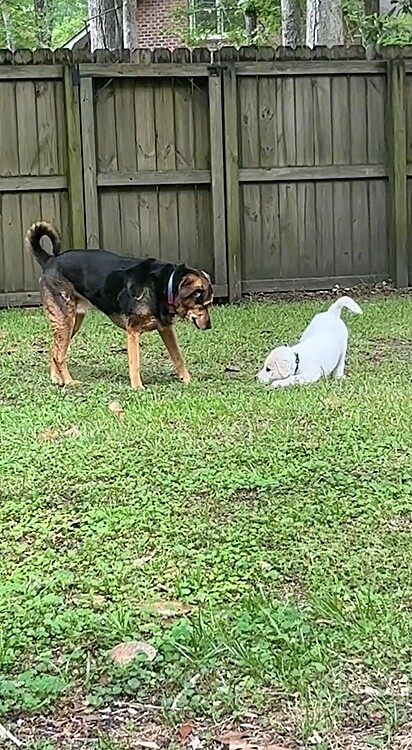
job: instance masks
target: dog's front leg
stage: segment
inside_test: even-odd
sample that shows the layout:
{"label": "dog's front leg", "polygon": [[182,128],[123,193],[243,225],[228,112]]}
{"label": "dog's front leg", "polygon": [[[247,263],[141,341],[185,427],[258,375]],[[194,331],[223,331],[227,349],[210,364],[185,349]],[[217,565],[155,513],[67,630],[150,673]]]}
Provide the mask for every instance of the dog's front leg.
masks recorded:
{"label": "dog's front leg", "polygon": [[135,390],[144,390],[140,375],[140,334],[133,330],[127,330],[127,344],[129,368],[129,372],[131,387]]}
{"label": "dog's front leg", "polygon": [[171,360],[175,367],[180,379],[184,384],[188,384],[190,381],[190,376],[185,366],[173,327],[168,327],[166,328],[159,329],[159,333],[168,351]]}
{"label": "dog's front leg", "polygon": [[286,387],[297,385],[305,385],[316,381],[319,379],[315,377],[311,378],[309,377],[305,377],[302,375],[293,375],[281,380],[276,380],[271,383],[271,387],[275,388]]}

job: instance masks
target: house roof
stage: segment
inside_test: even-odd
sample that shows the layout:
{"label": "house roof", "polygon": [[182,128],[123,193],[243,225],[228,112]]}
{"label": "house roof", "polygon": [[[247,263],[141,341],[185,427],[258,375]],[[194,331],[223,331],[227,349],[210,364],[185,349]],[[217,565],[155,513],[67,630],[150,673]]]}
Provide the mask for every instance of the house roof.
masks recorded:
{"label": "house roof", "polygon": [[88,24],[64,44],[63,48],[71,49],[71,50],[85,47],[87,45],[89,37],[89,24]]}

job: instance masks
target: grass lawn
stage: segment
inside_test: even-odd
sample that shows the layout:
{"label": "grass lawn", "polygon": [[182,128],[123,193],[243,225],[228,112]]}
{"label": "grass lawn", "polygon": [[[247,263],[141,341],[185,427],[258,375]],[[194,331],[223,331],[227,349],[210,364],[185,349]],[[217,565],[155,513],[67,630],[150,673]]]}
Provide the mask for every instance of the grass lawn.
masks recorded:
{"label": "grass lawn", "polygon": [[[64,717],[76,711],[96,716],[132,708],[125,731],[130,742],[139,728],[132,718],[143,711],[164,727],[194,719],[207,730],[221,722],[245,722],[290,747],[396,747],[412,718],[412,702],[408,695],[412,648],[412,404],[411,361],[412,305],[409,299],[392,296],[363,299],[363,317],[343,313],[350,329],[349,376],[345,383],[325,382],[302,389],[270,391],[254,383],[254,375],[274,341],[293,341],[325,301],[253,302],[213,310],[213,331],[200,332],[190,325],[178,324],[178,334],[193,380],[187,389],[175,380],[159,337],[149,333],[143,340],[143,377],[148,389],[141,395],[129,390],[124,335],[99,314],[91,314],[72,346],[69,361],[73,377],[83,382],[77,389],[62,391],[48,384],[49,327],[41,311],[2,311],[0,317],[0,721],[18,734],[38,716]],[[126,667],[111,664],[107,650],[130,639],[151,643],[158,653],[150,664],[143,655]],[[122,404],[123,421],[107,408],[113,400]],[[32,748],[53,748],[39,739]]]}

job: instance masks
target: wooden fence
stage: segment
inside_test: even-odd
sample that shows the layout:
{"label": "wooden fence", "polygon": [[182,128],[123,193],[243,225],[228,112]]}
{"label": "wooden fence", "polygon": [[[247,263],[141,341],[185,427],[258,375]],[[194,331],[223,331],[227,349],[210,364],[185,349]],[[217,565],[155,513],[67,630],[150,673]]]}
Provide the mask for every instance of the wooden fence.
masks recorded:
{"label": "wooden fence", "polygon": [[350,286],[391,277],[399,287],[408,286],[412,206],[412,55],[388,49],[366,60],[363,48],[309,50],[226,48],[213,55],[207,50],[141,51],[120,58],[111,53],[31,52],[0,52],[0,306],[38,303],[38,269],[24,251],[22,239],[29,224],[40,217],[55,222],[62,234],[64,247],[104,247],[135,257],[153,256],[200,266],[212,274],[218,296],[235,298],[243,292]]}

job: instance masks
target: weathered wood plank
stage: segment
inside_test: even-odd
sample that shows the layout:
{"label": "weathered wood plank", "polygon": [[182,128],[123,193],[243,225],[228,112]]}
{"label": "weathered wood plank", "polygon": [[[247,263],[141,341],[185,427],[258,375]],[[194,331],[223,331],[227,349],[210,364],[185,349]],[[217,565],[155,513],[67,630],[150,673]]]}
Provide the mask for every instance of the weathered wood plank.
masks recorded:
{"label": "weathered wood plank", "polygon": [[386,81],[385,77],[369,76],[366,79],[367,109],[367,119],[368,123],[367,132],[367,147],[368,163],[373,164],[385,164],[386,160],[385,116]]}
{"label": "weathered wood plank", "polygon": [[406,174],[406,127],[404,89],[405,70],[403,61],[391,59],[388,63],[388,81],[387,126],[389,149],[389,188],[389,201],[391,265],[391,274],[395,284],[401,288],[407,286],[409,282],[408,253],[407,183]]}
{"label": "weathered wood plank", "polygon": [[56,135],[57,141],[58,163],[57,174],[67,174],[68,166],[68,161],[67,157],[68,151],[65,111],[64,86],[63,81],[57,80],[54,82],[55,94],[56,120]]}
{"label": "weathered wood plank", "polygon": [[298,230],[296,183],[282,183],[278,185],[279,193],[279,217],[281,244],[281,276],[284,278],[291,278],[296,277],[299,273],[299,253]]}
{"label": "weathered wood plank", "polygon": [[117,158],[118,170],[121,172],[136,172],[137,166],[135,113],[134,106],[134,81],[130,79],[116,81],[114,87],[115,129],[112,135],[116,140],[117,146]]}
{"label": "weathered wood plank", "polygon": [[369,208],[368,189],[368,185],[365,180],[360,182],[352,182],[351,187],[352,196],[351,207],[352,249],[353,266],[352,273],[357,274],[368,274],[371,268],[369,255],[370,251],[369,222],[370,213]]}
{"label": "weathered wood plank", "polygon": [[302,277],[306,276],[310,277],[316,275],[317,241],[316,212],[315,199],[316,186],[313,182],[296,183],[297,195],[297,230],[299,254],[299,273]]}
{"label": "weathered wood plank", "polygon": [[313,109],[314,131],[314,150],[315,164],[318,166],[332,164],[332,118],[330,77],[321,77],[313,79]]}
{"label": "weathered wood plank", "polygon": [[212,199],[213,221],[214,274],[214,281],[219,284],[227,284],[227,259],[225,209],[224,159],[223,134],[222,89],[222,82],[221,77],[210,76],[209,81],[210,136],[211,146]]}
{"label": "weathered wood plank", "polygon": [[389,234],[388,230],[389,224],[387,216],[387,206],[388,182],[377,180],[369,182],[369,211],[370,217],[369,221],[370,229],[370,271],[374,273],[390,273],[389,250]]}
{"label": "weathered wood plank", "polygon": [[332,120],[333,165],[351,165],[351,140],[350,119],[349,96],[349,81],[347,76],[334,76],[331,80],[331,98]]}
{"label": "weathered wood plank", "polygon": [[241,183],[246,182],[272,182],[313,181],[348,180],[365,179],[384,178],[388,176],[386,167],[375,165],[360,164],[355,166],[347,165],[338,166],[330,165],[311,167],[283,167],[267,169],[263,168],[255,169],[239,169],[239,180]]}
{"label": "weathered wood plank", "polygon": [[280,276],[281,272],[281,241],[279,221],[279,190],[277,184],[262,184],[260,192],[261,206],[261,249],[258,268],[253,271],[264,278]]}
{"label": "weathered wood plank", "polygon": [[[155,81],[155,112],[156,134],[156,150],[157,166],[159,170],[176,170],[176,137],[173,92],[173,81]],[[159,209],[160,251],[160,257],[165,260],[175,262],[179,261],[179,245],[177,199],[176,191],[163,188],[158,193]]]}
{"label": "weathered wood plank", "polygon": [[209,107],[209,100],[207,82],[200,81],[196,81],[193,87],[192,98],[193,113],[194,133],[194,144],[195,166],[198,169],[205,170],[210,169],[211,159],[210,134]]}
{"label": "weathered wood plank", "polygon": [[58,190],[67,189],[67,179],[65,175],[47,175],[44,176],[0,177],[0,192],[23,192],[27,191]]}
{"label": "weathered wood plank", "polygon": [[404,90],[405,106],[406,116],[406,133],[407,155],[407,161],[408,165],[412,164],[412,75],[405,75]]}
{"label": "weathered wood plank", "polygon": [[[210,250],[213,245],[213,225],[212,206],[210,190],[203,187],[196,188],[197,221],[198,239],[198,266],[214,277],[214,261],[213,256]],[[226,286],[219,284],[216,286],[222,287]],[[214,293],[217,295],[216,288]]]}
{"label": "weathered wood plank", "polygon": [[225,161],[227,228],[228,262],[228,276],[229,296],[230,302],[241,297],[241,250],[240,227],[239,190],[238,143],[238,135],[237,92],[236,73],[233,65],[229,65],[223,73],[224,98],[225,136]]}
{"label": "weathered wood plank", "polygon": [[111,81],[107,82],[103,85],[101,81],[96,81],[95,102],[96,141],[97,149],[96,158],[98,172],[109,172],[113,170],[118,170],[117,144],[117,140],[115,136],[116,131],[115,104],[115,82]]}
{"label": "weathered wood plank", "polygon": [[192,169],[190,170],[143,170],[135,172],[125,172],[115,171],[107,173],[105,172],[98,173],[97,178],[97,184],[102,187],[142,186],[183,185],[211,184],[211,174],[209,170],[200,170]]}
{"label": "weathered wood plank", "polygon": [[[177,170],[193,169],[195,164],[194,130],[193,113],[193,82],[184,79],[174,80],[173,91],[175,131],[175,154]],[[198,232],[197,221],[203,219],[196,212],[196,194],[194,189],[180,189],[177,194],[178,235],[179,241],[179,255],[180,259],[194,266],[198,265]]]}
{"label": "weathered wood plank", "polygon": [[61,79],[63,76],[63,65],[0,65],[0,80],[27,80],[50,79]]}
{"label": "weathered wood plank", "polygon": [[0,174],[6,176],[19,174],[18,143],[17,121],[15,87],[14,82],[5,82],[0,84],[0,98],[1,124],[0,172]]}
{"label": "weathered wood plank", "polygon": [[296,164],[301,165],[313,165],[315,162],[314,149],[315,137],[314,133],[313,100],[313,90],[311,78],[300,77],[295,79],[294,83],[295,89],[295,121],[296,143]]}
{"label": "weathered wood plank", "polygon": [[117,191],[103,190],[99,192],[100,215],[100,248],[115,252],[120,253],[122,238],[121,233],[120,210],[119,195]]}
{"label": "weathered wood plank", "polygon": [[241,203],[243,210],[243,216],[242,220],[243,230],[243,240],[242,271],[246,276],[259,275],[260,271],[262,250],[262,240],[261,231],[262,223],[260,190],[259,185],[245,184],[242,189],[242,198]]}
{"label": "weathered wood plank", "polygon": [[[27,192],[21,194],[22,241],[25,234],[32,224],[40,219],[51,220],[47,214],[43,214],[40,202],[40,194],[37,192]],[[24,290],[38,289],[41,270],[32,253],[27,251],[23,246]],[[58,231],[62,231],[60,221],[56,226]]]}
{"label": "weathered wood plank", "polygon": [[[5,257],[6,249],[4,241],[3,234],[2,220],[0,220],[0,292],[5,292],[7,288],[6,285],[6,280],[5,269],[6,259]],[[3,210],[3,197],[0,193],[0,217],[2,216]]]}
{"label": "weathered wood plank", "polygon": [[351,145],[351,165],[365,164],[368,162],[367,145],[367,130],[366,89],[365,78],[352,76],[349,81],[350,98],[349,99],[350,123]]}
{"label": "weathered wood plank", "polygon": [[39,173],[43,175],[51,175],[59,173],[57,131],[56,100],[56,95],[54,81],[41,80],[35,82],[35,90],[37,118],[38,157],[39,167]]}
{"label": "weathered wood plank", "polygon": [[37,129],[35,84],[34,81],[20,81],[16,83],[16,100],[19,162],[19,174],[22,176],[39,174],[39,155]]}
{"label": "weathered wood plank", "polygon": [[[347,181],[338,181],[333,184],[333,211],[334,233],[335,257],[335,272],[339,275],[345,276],[353,273],[352,241],[351,224],[352,217],[351,212],[351,182]],[[343,157],[346,152],[342,151]]]}
{"label": "weathered wood plank", "polygon": [[[124,173],[137,172],[137,152],[135,110],[135,83],[133,79],[116,80],[114,86],[114,98],[116,130],[114,134],[117,144],[117,156],[118,170]],[[121,242],[118,252],[136,257],[141,256],[139,209],[138,195],[133,190],[120,190],[119,195],[119,203]]]}
{"label": "weathered wood plank", "polygon": [[[145,173],[150,181],[153,172],[156,172],[156,137],[154,99],[154,80],[137,80],[135,84],[135,118],[138,178],[145,179]],[[158,191],[154,189],[145,191],[138,194],[140,240],[142,257],[147,257],[151,255],[155,257],[160,257],[160,243],[158,197]],[[156,186],[157,183],[148,183]]]}
{"label": "weathered wood plank", "polygon": [[73,84],[73,69],[67,66],[64,70],[64,94],[67,142],[68,182],[70,215],[71,237],[71,246],[79,248],[85,247],[85,229],[84,208],[82,148],[81,138],[80,117],[79,87]]}
{"label": "weathered wood plank", "polygon": [[382,61],[354,60],[350,61],[335,60],[337,61],[307,61],[241,62],[235,63],[236,72],[238,76],[295,76],[299,75],[308,76],[317,76],[322,75],[326,76],[341,75],[362,75],[376,73],[384,73],[386,68],[386,63]]}
{"label": "weathered wood plank", "polygon": [[253,78],[246,78],[239,82],[238,86],[239,106],[239,136],[240,144],[239,163],[242,168],[257,168],[260,166],[259,153],[259,141],[258,120],[257,116],[258,110],[258,95],[257,80]]}
{"label": "weathered wood plank", "polygon": [[140,231],[139,204],[139,195],[134,191],[124,190],[119,193],[120,228],[121,238],[121,244],[118,250],[123,254],[135,257],[142,257]]}
{"label": "weathered wood plank", "polygon": [[258,88],[259,144],[259,157],[258,166],[267,168],[277,166],[278,162],[278,154],[277,131],[276,125],[277,121],[277,108],[276,85],[275,80],[267,77],[262,77],[256,80],[256,84]]}
{"label": "weathered wood plank", "polygon": [[[256,78],[245,78],[238,82],[239,130],[239,164],[245,168],[259,168],[260,162],[259,131],[258,127],[259,121],[257,116],[259,108],[258,101],[258,82]],[[243,187],[241,200],[242,210],[242,257],[241,261],[242,273],[247,275],[251,272],[259,273],[261,249],[261,221],[260,188],[258,184],[248,183]]]}
{"label": "weathered wood plank", "polygon": [[90,249],[98,249],[100,246],[100,238],[97,185],[96,153],[95,130],[94,108],[93,81],[91,78],[82,78],[80,82],[80,95],[82,126],[83,181],[84,187],[85,224],[86,234],[86,247]]}
{"label": "weathered wood plank", "polygon": [[135,78],[183,78],[208,77],[208,65],[204,64],[184,63],[186,64],[172,63],[151,63],[147,64],[141,63],[84,63],[79,65],[79,69],[81,77],[120,78],[130,77]]}
{"label": "weathered wood plank", "polygon": [[4,258],[4,289],[9,292],[20,291],[24,289],[23,241],[23,236],[24,232],[21,225],[20,195],[6,194],[2,196],[1,210],[2,235]]}
{"label": "weathered wood plank", "polygon": [[40,293],[33,290],[28,292],[14,292],[0,293],[0,308],[25,307],[37,307],[40,303]]}
{"label": "weathered wood plank", "polygon": [[316,217],[317,242],[316,263],[317,273],[321,276],[334,276],[334,248],[333,225],[333,212],[332,193],[330,185],[320,181],[315,187]]}

